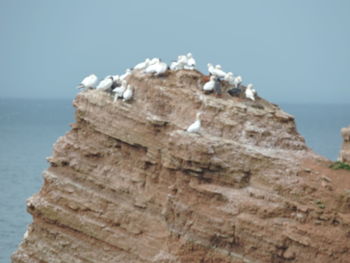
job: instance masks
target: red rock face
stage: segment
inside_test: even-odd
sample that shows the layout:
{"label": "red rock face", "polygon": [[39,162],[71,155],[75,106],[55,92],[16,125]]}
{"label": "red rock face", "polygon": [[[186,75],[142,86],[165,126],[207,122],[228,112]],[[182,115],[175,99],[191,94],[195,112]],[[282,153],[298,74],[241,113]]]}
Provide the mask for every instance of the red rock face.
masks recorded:
{"label": "red rock face", "polygon": [[[137,72],[128,77],[128,82],[135,87],[135,96],[131,102],[114,101],[111,96],[101,91],[91,90],[79,94],[74,102],[76,109],[76,122],[72,126],[72,130],[58,140],[54,147],[53,156],[49,158],[50,168],[44,172],[45,181],[42,190],[27,201],[28,211],[33,217],[33,223],[29,226],[27,234],[12,258],[12,262],[253,262],[350,262],[350,174],[344,171],[340,173],[327,168],[327,161],[311,152],[304,143],[304,139],[297,133],[293,117],[261,98],[254,102],[241,98],[234,98],[225,93],[220,98],[202,93],[203,75],[196,71],[180,70],[161,77],[144,76]],[[198,111],[202,112],[202,129],[200,135],[188,133],[184,130],[193,122]]]}
{"label": "red rock face", "polygon": [[350,125],[349,127],[341,129],[341,133],[343,138],[343,143],[342,148],[340,154],[340,160],[341,162],[345,162],[349,164],[350,164]]}

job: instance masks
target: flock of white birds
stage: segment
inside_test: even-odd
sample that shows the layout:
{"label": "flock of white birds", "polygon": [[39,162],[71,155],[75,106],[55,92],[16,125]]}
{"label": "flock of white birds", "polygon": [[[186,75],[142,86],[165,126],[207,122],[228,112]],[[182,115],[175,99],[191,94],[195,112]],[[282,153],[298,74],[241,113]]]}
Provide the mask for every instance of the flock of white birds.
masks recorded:
{"label": "flock of white birds", "polygon": [[[111,93],[114,97],[114,101],[121,99],[124,101],[128,101],[132,99],[134,91],[134,87],[127,82],[126,77],[136,70],[146,74],[151,74],[155,76],[159,76],[166,72],[169,69],[174,71],[183,69],[190,70],[194,70],[196,66],[196,62],[191,53],[186,54],[188,55],[179,55],[177,61],[172,62],[169,66],[158,58],[147,59],[143,62],[139,63],[131,69],[126,69],[125,73],[121,75],[109,75],[99,82],[97,76],[94,74],[89,75],[82,80],[78,88],[83,89],[95,89]],[[232,72],[224,72],[220,65],[213,66],[212,64],[208,63],[208,71],[210,75],[210,80],[203,85],[202,90],[207,93],[212,92],[221,95],[221,81],[225,81],[232,87],[227,92],[232,96],[239,96],[242,91],[241,89],[242,77],[240,76],[235,77]],[[187,132],[194,133],[199,133],[201,126],[201,122],[200,118],[202,113],[198,112],[196,116],[196,120],[187,128]],[[255,101],[256,92],[252,84],[248,84],[244,92],[246,98]]]}

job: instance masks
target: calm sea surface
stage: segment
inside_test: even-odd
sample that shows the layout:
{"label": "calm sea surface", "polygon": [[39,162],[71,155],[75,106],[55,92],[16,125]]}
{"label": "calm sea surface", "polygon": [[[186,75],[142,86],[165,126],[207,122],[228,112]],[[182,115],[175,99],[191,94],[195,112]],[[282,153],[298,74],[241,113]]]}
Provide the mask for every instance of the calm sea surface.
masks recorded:
{"label": "calm sea surface", "polygon": [[[0,221],[0,263],[10,262],[10,255],[16,248],[22,238],[27,226],[31,221],[31,217],[26,211],[25,200],[39,190],[43,180],[41,176],[42,171],[47,168],[46,157],[51,155],[53,143],[70,129],[69,124],[74,121],[74,109],[70,100],[33,100],[11,99],[0,99]],[[296,117],[298,130],[305,138],[308,144],[314,151],[331,159],[336,160],[341,145],[340,128],[350,125],[350,105],[312,105],[280,104],[282,109]]]}

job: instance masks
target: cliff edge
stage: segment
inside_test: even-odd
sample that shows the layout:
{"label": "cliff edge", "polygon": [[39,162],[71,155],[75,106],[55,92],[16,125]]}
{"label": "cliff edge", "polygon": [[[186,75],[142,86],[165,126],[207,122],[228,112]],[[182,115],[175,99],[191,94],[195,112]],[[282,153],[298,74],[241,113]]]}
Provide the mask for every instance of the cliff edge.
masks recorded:
{"label": "cliff edge", "polygon": [[[259,97],[252,101],[224,93],[221,97],[201,92],[205,76],[194,70],[168,71],[163,77],[154,77],[135,71],[126,79],[135,87],[134,99],[129,102],[115,101],[108,93],[93,89],[79,93],[74,102],[76,109],[76,121],[69,132],[55,142],[53,155],[49,158],[50,166],[43,174],[45,181],[39,193],[28,199],[27,208],[33,219],[21,244],[12,257],[13,263],[36,262],[99,262],[300,262],[350,262],[350,173],[346,171],[334,171],[328,168],[329,162],[311,151],[297,132],[293,116],[284,112],[277,106]],[[202,112],[202,129],[200,134],[185,132],[199,111]]]}

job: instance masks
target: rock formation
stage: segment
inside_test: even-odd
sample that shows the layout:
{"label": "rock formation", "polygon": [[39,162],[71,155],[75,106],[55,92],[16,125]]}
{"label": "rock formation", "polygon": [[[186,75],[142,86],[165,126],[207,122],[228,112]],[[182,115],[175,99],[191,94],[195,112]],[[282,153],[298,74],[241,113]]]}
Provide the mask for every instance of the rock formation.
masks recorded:
{"label": "rock formation", "polygon": [[341,134],[343,138],[343,143],[342,148],[340,154],[340,158],[339,158],[341,162],[344,162],[350,164],[350,126],[341,129]]}
{"label": "rock formation", "polygon": [[[350,173],[346,171],[333,171],[328,168],[328,161],[312,152],[297,131],[293,117],[274,105],[259,97],[255,102],[241,98],[235,98],[226,93],[219,97],[204,94],[201,90],[205,76],[194,70],[171,71],[161,77],[145,76],[136,71],[127,80],[136,88],[134,98],[131,102],[115,101],[108,93],[96,90],[83,91],[75,98],[76,120],[69,132],[55,142],[53,155],[49,158],[50,166],[43,174],[45,180],[41,191],[26,201],[28,212],[32,214],[33,221],[18,249],[12,256],[13,263],[34,262],[109,262],[278,262],[350,262]],[[200,135],[188,133],[184,130],[193,122],[198,111],[202,112],[202,130]]]}

